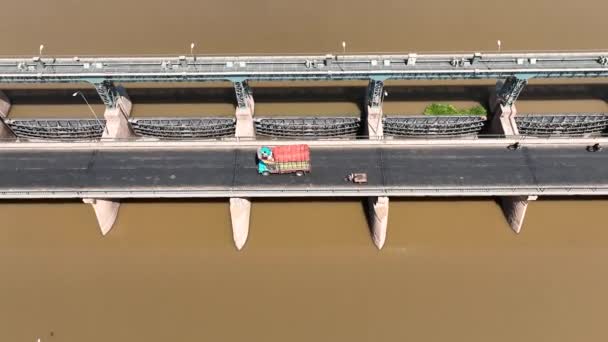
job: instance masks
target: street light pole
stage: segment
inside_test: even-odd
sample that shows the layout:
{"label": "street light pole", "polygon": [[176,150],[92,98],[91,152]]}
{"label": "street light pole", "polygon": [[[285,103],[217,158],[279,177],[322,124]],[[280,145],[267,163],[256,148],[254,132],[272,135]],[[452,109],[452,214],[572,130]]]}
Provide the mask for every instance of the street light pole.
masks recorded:
{"label": "street light pole", "polygon": [[100,120],[92,107],[84,95],[81,91],[78,91],[74,93],[73,92],[72,96],[75,97],[79,95],[81,96],[87,105],[91,112],[94,117],[97,121],[100,126],[103,127],[105,132],[108,133],[107,128],[107,126],[102,124],[101,120]]}
{"label": "street light pole", "polygon": [[[383,90],[381,99],[380,104],[380,109],[382,112],[382,110],[384,99],[387,95],[388,97],[388,92],[385,90]],[[380,120],[378,120],[378,122],[376,126],[376,132],[383,124],[382,119]]]}

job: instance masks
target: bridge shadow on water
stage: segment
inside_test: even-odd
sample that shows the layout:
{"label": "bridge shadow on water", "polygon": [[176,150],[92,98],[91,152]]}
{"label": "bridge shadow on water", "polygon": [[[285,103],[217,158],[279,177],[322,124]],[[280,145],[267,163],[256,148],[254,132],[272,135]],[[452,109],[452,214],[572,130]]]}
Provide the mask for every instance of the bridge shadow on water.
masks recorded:
{"label": "bridge shadow on water", "polygon": [[[252,88],[256,102],[267,103],[312,102],[351,102],[357,104],[362,112],[366,91],[366,86],[340,85],[324,86],[321,81],[318,86],[261,86]],[[148,104],[187,103],[230,103],[236,105],[233,88],[224,84],[213,87],[183,87],[167,84],[167,88],[149,87],[130,88],[127,83],[127,92],[134,103]],[[385,87],[389,95],[384,99],[388,102],[397,101],[452,101],[463,100],[480,102],[486,106],[494,87],[483,85],[447,85],[425,85],[417,86],[389,85]],[[14,104],[82,104],[82,99],[71,95],[79,89],[92,104],[100,104],[101,100],[94,89],[85,85],[76,84],[73,88],[27,88],[9,89],[3,90]],[[581,84],[528,84],[520,96],[520,100],[560,100],[593,99],[608,100],[608,84],[599,83]]]}

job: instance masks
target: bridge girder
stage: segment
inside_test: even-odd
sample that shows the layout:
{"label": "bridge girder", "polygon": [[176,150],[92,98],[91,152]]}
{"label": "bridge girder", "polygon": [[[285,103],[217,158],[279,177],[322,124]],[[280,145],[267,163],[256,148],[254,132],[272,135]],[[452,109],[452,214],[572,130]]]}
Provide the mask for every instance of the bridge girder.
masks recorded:
{"label": "bridge girder", "polygon": [[367,105],[373,108],[377,108],[382,106],[383,99],[384,83],[382,80],[375,80],[371,79],[369,83],[367,91],[367,97],[366,99]]}
{"label": "bridge girder", "polygon": [[233,82],[237,103],[237,108],[250,108],[253,94],[251,89],[248,84],[249,83],[245,80],[241,81],[237,81]]}
{"label": "bridge girder", "polygon": [[497,82],[497,87],[496,92],[498,103],[504,106],[511,106],[514,104],[528,82],[528,78],[523,78],[516,76],[510,76],[505,79],[504,82]]}
{"label": "bridge girder", "polygon": [[101,99],[105,105],[109,108],[115,108],[117,104],[118,99],[121,95],[118,89],[112,81],[104,80],[102,81],[98,81],[92,82],[96,89]]}

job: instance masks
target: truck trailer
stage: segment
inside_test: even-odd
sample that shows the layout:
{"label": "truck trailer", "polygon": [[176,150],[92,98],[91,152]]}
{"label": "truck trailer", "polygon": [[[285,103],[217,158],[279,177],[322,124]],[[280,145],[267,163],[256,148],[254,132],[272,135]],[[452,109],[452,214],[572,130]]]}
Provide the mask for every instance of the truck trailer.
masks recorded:
{"label": "truck trailer", "polygon": [[265,176],[272,174],[277,174],[294,173],[298,176],[302,176],[311,171],[310,154],[310,149],[308,145],[300,144],[302,145],[293,145],[277,146],[273,147],[265,146],[260,147],[257,151],[258,169],[258,173]]}

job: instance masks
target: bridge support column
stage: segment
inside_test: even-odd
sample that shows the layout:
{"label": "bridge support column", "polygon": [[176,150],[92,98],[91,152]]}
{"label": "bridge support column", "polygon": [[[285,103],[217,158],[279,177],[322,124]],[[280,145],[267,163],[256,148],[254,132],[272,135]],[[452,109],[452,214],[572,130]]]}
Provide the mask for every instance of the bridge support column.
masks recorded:
{"label": "bridge support column", "polygon": [[91,204],[94,210],[99,224],[100,230],[104,237],[112,228],[117,218],[120,206],[120,202],[112,200],[100,199],[83,199],[83,203]]}
{"label": "bridge support column", "polygon": [[243,248],[247,240],[249,231],[251,207],[251,200],[244,198],[230,198],[230,210],[233,238],[236,247],[239,251]]}
{"label": "bridge support column", "polygon": [[490,109],[493,115],[490,124],[491,133],[496,134],[502,134],[508,136],[518,135],[519,134],[515,119],[517,112],[515,105],[517,99],[523,90],[528,81],[527,79],[510,76],[506,80],[497,82],[495,91],[490,100]]}
{"label": "bridge support column", "polygon": [[234,82],[234,85],[237,102],[236,113],[236,127],[235,136],[238,138],[251,138],[255,137],[255,131],[253,119],[255,103],[251,89],[246,81],[242,81],[240,82]]}
{"label": "bridge support column", "polygon": [[366,110],[366,135],[371,139],[381,139],[383,136],[383,114],[382,107],[384,91],[383,86],[384,85],[383,81],[375,80],[371,80],[368,86],[365,106]]}
{"label": "bridge support column", "polygon": [[[235,136],[238,138],[255,138],[255,132],[253,118],[255,105],[252,92],[246,81],[234,82],[235,93],[237,101],[236,114],[236,123]],[[241,250],[244,246],[247,240],[249,231],[251,207],[251,200],[244,198],[230,198],[230,208],[231,222],[234,242],[237,249]]]}
{"label": "bridge support column", "polygon": [[[369,83],[365,101],[366,117],[365,133],[369,139],[383,139],[383,113],[382,106],[384,94],[384,81],[371,79]],[[386,240],[388,221],[389,197],[370,197],[367,199],[368,205],[368,222],[370,226],[373,241],[378,249],[382,249]]]}
{"label": "bridge support column", "polygon": [[389,203],[389,197],[368,197],[369,212],[368,217],[372,235],[373,241],[378,249],[382,249],[386,241],[388,221]]}
{"label": "bridge support column", "polygon": [[4,121],[8,116],[12,105],[8,97],[3,93],[5,92],[0,91],[0,139],[8,139],[16,137],[12,131]]}
{"label": "bridge support column", "polygon": [[519,133],[515,118],[517,114],[516,106],[514,104],[510,106],[505,106],[501,104],[497,104],[493,112],[493,116],[490,123],[491,127],[490,128],[492,134],[496,134],[508,136],[514,136],[519,135]]}
{"label": "bridge support column", "polygon": [[507,220],[511,228],[515,233],[519,234],[521,230],[529,202],[535,200],[539,197],[537,196],[505,196],[500,198],[501,206]]}
{"label": "bridge support column", "polygon": [[119,86],[115,86],[111,81],[104,81],[100,83],[96,83],[95,86],[102,100],[106,106],[104,117],[106,121],[106,128],[101,138],[120,139],[125,139],[135,136],[135,135],[128,120],[132,109],[132,104],[124,88]]}
{"label": "bridge support column", "polygon": [[[94,85],[106,107],[104,114],[106,122],[106,126],[103,132],[102,138],[117,139],[125,139],[135,136],[128,119],[132,109],[132,104],[124,88],[115,86],[111,81],[103,81]],[[116,220],[120,206],[120,201],[116,200],[102,199],[83,199],[84,203],[91,204],[95,212],[101,231],[104,236],[111,230]]]}

